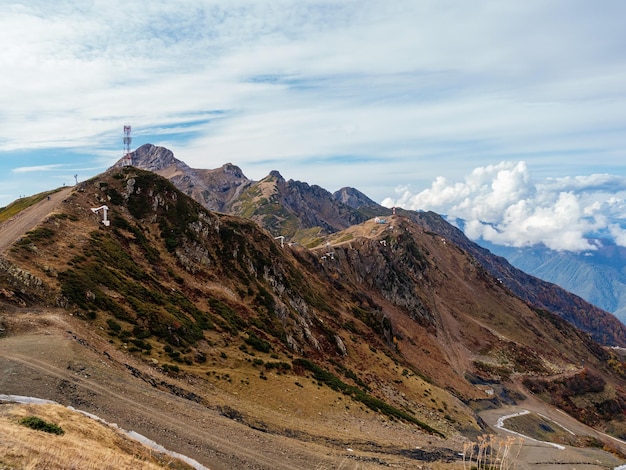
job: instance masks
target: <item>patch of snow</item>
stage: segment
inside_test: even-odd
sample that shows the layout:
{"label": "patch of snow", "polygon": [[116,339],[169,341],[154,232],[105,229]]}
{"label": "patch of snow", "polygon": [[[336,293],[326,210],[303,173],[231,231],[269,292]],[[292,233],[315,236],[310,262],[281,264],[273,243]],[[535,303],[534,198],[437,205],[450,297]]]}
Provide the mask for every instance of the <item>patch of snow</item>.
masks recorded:
{"label": "patch of snow", "polygon": [[0,401],[5,401],[14,402],[22,404],[57,404],[56,402],[48,400],[31,397],[22,396],[16,395],[8,395],[0,394]]}

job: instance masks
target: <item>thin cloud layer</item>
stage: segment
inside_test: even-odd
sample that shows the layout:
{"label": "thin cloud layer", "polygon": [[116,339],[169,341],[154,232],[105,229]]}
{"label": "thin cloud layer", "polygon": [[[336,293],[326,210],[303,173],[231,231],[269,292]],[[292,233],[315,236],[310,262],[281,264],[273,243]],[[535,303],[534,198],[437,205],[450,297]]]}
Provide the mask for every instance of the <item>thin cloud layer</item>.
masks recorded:
{"label": "thin cloud layer", "polygon": [[[440,174],[457,180],[477,166],[484,167],[504,159],[528,161],[542,177],[623,172],[626,144],[626,56],[622,53],[626,35],[621,19],[626,16],[626,3],[615,0],[603,2],[602,8],[580,0],[551,0],[522,2],[407,0],[202,0],[78,2],[74,0],[9,0],[0,3],[0,175],[18,176],[13,167],[57,164],[106,168],[122,155],[121,129],[124,123],[133,124],[133,146],[148,142],[172,148],[178,158],[197,168],[215,168],[229,161],[239,165],[250,178],[261,178],[276,168],[288,178],[305,180],[334,190],[346,185],[355,186],[379,201],[400,184],[418,183],[424,187]],[[14,183],[0,178],[0,193]]]}
{"label": "thin cloud layer", "polygon": [[17,167],[12,170],[13,173],[23,173],[38,172],[42,172],[56,170],[64,166],[60,164],[50,164],[48,165],[43,165],[24,167]]}
{"label": "thin cloud layer", "polygon": [[519,247],[542,244],[554,250],[579,251],[596,249],[595,241],[590,241],[589,237],[608,236],[621,246],[626,246],[626,178],[603,174],[584,176],[542,179],[538,181],[533,178],[526,162],[507,162],[476,168],[460,182],[452,182],[443,177],[438,177],[428,189],[415,193],[406,188],[397,189],[398,197],[383,200],[385,206],[397,206],[415,210],[430,210],[446,215],[450,220],[462,219],[464,232],[471,239],[482,239],[497,244]]}

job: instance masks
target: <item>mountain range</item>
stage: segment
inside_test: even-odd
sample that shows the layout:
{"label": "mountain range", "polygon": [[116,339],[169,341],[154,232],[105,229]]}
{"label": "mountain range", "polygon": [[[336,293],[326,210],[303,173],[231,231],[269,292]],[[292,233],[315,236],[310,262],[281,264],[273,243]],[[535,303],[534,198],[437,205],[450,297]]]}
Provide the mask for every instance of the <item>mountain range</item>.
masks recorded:
{"label": "mountain range", "polygon": [[[253,220],[275,236],[284,237],[289,242],[303,243],[308,246],[319,244],[325,236],[375,217],[386,217],[393,213],[391,209],[381,206],[356,189],[345,187],[332,194],[321,187],[293,180],[285,181],[278,171],[273,171],[259,182],[250,181],[239,168],[229,163],[215,170],[194,170],[175,158],[172,152],[165,148],[146,144],[135,151],[132,156],[135,166],[158,174],[168,179],[178,188],[210,210],[223,212]],[[467,251],[496,279],[523,299],[538,307],[552,311],[593,336],[599,343],[625,346],[626,326],[611,315],[560,287],[560,283],[544,282],[542,276],[534,277],[510,264],[505,257],[497,256],[470,240],[460,231],[433,212],[406,211],[398,209],[398,214],[402,214],[426,229],[442,235]],[[124,164],[122,159],[116,165]]]}
{"label": "mountain range", "polygon": [[[496,438],[498,418],[523,410],[531,413],[517,425],[527,436],[566,445],[568,462],[592,458],[614,466],[624,462],[625,446],[605,434],[626,438],[626,370],[621,348],[626,347],[626,327],[613,316],[554,285],[528,275],[475,244],[437,214],[384,209],[354,188],[344,188],[332,194],[320,187],[283,178],[278,171],[252,182],[232,163],[213,170],[191,169],[165,148],[145,144],[132,154],[133,166],[117,165],[76,187],[33,197],[27,208],[23,200],[0,210],[3,233],[18,219],[33,221],[33,226],[18,237],[0,256],[0,368],[0,390],[11,395],[37,395],[79,408],[139,432],[213,468],[380,468],[384,467],[421,468],[427,461],[457,466],[492,433],[491,449],[509,446],[514,441]],[[539,458],[535,447],[521,443],[520,463]],[[552,420],[572,431],[567,435]]]}

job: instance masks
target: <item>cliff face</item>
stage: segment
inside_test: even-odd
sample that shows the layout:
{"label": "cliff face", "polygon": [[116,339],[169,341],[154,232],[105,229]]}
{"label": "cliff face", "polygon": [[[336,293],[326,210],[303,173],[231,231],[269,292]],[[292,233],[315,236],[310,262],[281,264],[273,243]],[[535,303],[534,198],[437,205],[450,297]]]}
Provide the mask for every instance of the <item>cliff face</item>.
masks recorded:
{"label": "cliff face", "polygon": [[[173,152],[167,148],[155,146],[151,144],[145,144],[131,153],[131,158],[133,165],[154,173],[167,172],[169,177],[177,173],[186,173],[191,171],[191,168],[181,161],[175,158]],[[117,162],[115,166],[120,167],[123,165],[123,158]]]}

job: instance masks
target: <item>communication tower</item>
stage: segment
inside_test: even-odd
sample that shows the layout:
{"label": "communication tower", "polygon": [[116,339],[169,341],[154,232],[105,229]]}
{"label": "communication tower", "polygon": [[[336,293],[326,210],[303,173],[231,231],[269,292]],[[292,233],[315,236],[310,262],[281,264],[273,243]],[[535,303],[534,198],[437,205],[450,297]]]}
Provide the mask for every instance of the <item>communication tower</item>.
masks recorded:
{"label": "communication tower", "polygon": [[132,141],[131,132],[131,126],[128,124],[123,127],[124,136],[123,139],[124,148],[123,165],[126,166],[132,166],[132,158],[130,152],[130,145]]}

